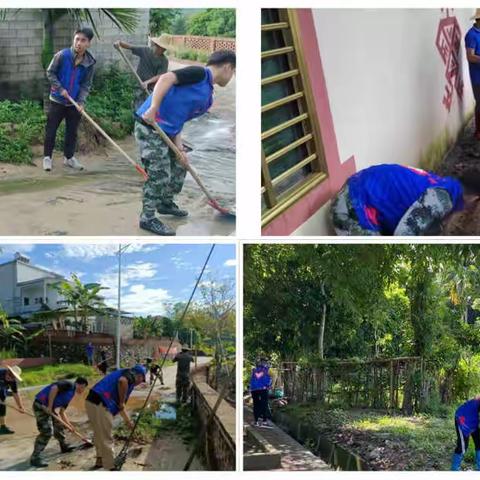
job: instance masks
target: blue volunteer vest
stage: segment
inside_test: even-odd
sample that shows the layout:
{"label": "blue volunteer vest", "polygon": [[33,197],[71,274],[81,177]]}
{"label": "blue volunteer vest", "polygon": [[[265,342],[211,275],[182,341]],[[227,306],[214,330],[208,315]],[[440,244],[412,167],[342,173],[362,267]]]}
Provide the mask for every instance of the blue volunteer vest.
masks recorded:
{"label": "blue volunteer vest", "polygon": [[[72,384],[72,388],[70,390],[63,392],[58,392],[54,400],[53,408],[67,408],[70,402],[75,394],[75,388]],[[44,406],[48,406],[48,400],[50,392],[55,383],[49,385],[43,389],[35,396],[35,400],[36,400]]]}
{"label": "blue volunteer vest", "polygon": [[[203,81],[188,85],[174,85],[170,88],[162,101],[159,109],[156,114],[156,121],[160,128],[168,135],[172,137],[180,133],[183,127],[186,122],[207,112],[210,108],[213,102],[213,80],[212,75],[209,69],[205,68],[206,75]],[[147,99],[136,112],[136,116],[141,117],[151,105],[152,99],[152,94]]]}
{"label": "blue volunteer vest", "polygon": [[[120,369],[122,370],[115,371],[105,376],[105,377],[92,387],[92,390],[98,394],[102,399],[108,411],[114,416],[118,414],[119,410],[118,406],[119,402],[118,389],[118,381],[129,369]],[[134,384],[128,386],[128,389],[126,399],[127,401],[134,388]]]}
{"label": "blue volunteer vest", "polygon": [[253,391],[260,390],[264,390],[269,388],[271,384],[271,378],[269,374],[269,368],[266,366],[261,366],[259,367],[255,367],[252,372],[251,380],[250,385],[250,390]]}
{"label": "blue volunteer vest", "polygon": [[466,402],[457,409],[455,414],[455,418],[458,425],[466,437],[479,428],[480,399],[473,399]]}
{"label": "blue volunteer vest", "polygon": [[[75,65],[74,55],[70,47],[60,51],[62,60],[57,76],[64,89],[68,91],[69,95],[75,100],[77,100],[80,90],[80,86],[87,73],[87,69],[84,65],[80,64],[76,66]],[[57,102],[64,104],[69,104],[68,100],[64,98],[56,88],[51,87],[50,94]]]}
{"label": "blue volunteer vest", "polygon": [[350,200],[362,227],[369,230],[381,232],[388,235],[392,234],[403,216],[410,206],[429,188],[442,188],[448,191],[452,200],[454,211],[463,208],[462,186],[458,180],[448,177],[441,177],[425,171],[411,167],[393,164],[380,164],[360,171],[348,179],[348,183]]}

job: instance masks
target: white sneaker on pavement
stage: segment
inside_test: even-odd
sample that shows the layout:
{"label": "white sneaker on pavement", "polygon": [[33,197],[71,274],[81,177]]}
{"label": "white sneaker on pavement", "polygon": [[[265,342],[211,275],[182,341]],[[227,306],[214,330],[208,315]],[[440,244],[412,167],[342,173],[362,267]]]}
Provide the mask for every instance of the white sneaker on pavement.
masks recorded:
{"label": "white sneaker on pavement", "polygon": [[64,166],[66,166],[72,168],[76,170],[82,170],[85,168],[84,167],[74,156],[68,159],[65,156],[64,159]]}
{"label": "white sneaker on pavement", "polygon": [[51,171],[52,169],[52,158],[48,156],[45,156],[43,160],[43,169],[46,171]]}

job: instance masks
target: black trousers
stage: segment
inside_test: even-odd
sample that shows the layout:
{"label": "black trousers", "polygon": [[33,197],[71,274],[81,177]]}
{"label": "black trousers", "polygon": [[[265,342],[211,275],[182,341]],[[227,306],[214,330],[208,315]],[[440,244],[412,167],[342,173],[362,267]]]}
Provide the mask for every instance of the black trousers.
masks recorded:
{"label": "black trousers", "polygon": [[81,119],[81,115],[74,106],[67,106],[51,101],[47,117],[44,147],[44,156],[52,156],[54,148],[57,130],[63,119],[65,119],[66,125],[64,143],[64,156],[68,159],[74,156],[76,147],[78,127]]}
{"label": "black trousers", "polygon": [[255,422],[257,422],[261,417],[264,420],[271,419],[271,415],[268,400],[269,393],[268,390],[257,390],[253,391],[252,390],[253,407]]}
{"label": "black trousers", "polygon": [[[469,436],[465,436],[460,427],[456,419],[455,422],[455,427],[457,438],[457,443],[455,453],[459,454],[463,454],[467,451],[469,442]],[[480,450],[480,432],[477,428],[471,435],[474,442],[476,452]]]}

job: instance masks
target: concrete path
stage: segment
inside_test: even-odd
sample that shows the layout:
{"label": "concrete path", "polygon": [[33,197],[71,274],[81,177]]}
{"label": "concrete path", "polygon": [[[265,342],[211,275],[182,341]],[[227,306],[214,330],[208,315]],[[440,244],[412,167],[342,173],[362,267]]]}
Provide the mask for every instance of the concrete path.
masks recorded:
{"label": "concrete path", "polygon": [[[7,407],[7,423],[16,433],[12,435],[0,436],[0,470],[19,471],[32,470],[40,470],[30,467],[29,461],[37,431],[35,419],[27,415],[21,414]],[[123,470],[132,470],[173,469],[188,457],[188,451],[172,433],[169,438],[162,438],[150,445],[133,444]],[[95,448],[77,450],[69,454],[60,455],[57,441],[52,438],[44,453],[44,459],[49,463],[49,467],[41,470],[87,470],[95,463]],[[164,387],[157,381],[150,400],[160,400],[171,401],[175,399],[175,387],[176,365],[164,368]],[[80,432],[88,438],[92,437],[84,407],[84,398],[75,397],[68,408],[67,413]],[[142,407],[149,390],[149,385],[139,387],[134,390],[127,404],[129,413]],[[42,387],[30,388],[23,395],[25,407],[30,411],[33,397]],[[176,456],[171,456],[167,459],[161,461],[158,451],[165,450],[165,445],[175,445]],[[68,441],[77,446],[81,443],[77,437],[68,434]],[[198,357],[198,366],[207,363],[211,360],[207,357]],[[124,443],[117,441],[114,448],[117,455],[121,449]],[[192,470],[203,469],[200,464],[194,464]],[[8,398],[7,405],[14,405],[13,398]],[[118,425],[122,421],[117,415],[114,424]],[[178,447],[183,446],[183,451]],[[156,459],[152,464],[151,459]]]}
{"label": "concrete path", "polygon": [[275,449],[281,453],[281,468],[274,471],[331,471],[332,469],[329,465],[304,447],[281,429],[275,425],[271,428],[261,428],[251,426],[254,420],[251,410],[244,408],[244,427],[254,428],[256,433],[259,435]]}

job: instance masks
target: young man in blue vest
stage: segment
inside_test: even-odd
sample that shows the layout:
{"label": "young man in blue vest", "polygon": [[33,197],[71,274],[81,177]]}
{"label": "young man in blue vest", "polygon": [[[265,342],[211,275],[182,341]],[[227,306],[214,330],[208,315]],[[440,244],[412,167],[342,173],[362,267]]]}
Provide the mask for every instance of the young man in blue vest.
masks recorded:
{"label": "young man in blue vest", "polygon": [[459,471],[466,451],[468,447],[469,438],[472,437],[475,447],[475,460],[476,470],[480,472],[480,433],[479,426],[480,404],[480,396],[463,403],[455,412],[455,426],[457,438],[457,445],[452,460],[451,471]]}
{"label": "young man in blue vest", "polygon": [[477,9],[475,15],[470,19],[475,21],[474,25],[469,29],[465,37],[465,46],[473,94],[475,99],[475,138],[480,141],[480,9]]}
{"label": "young man in blue vest", "polygon": [[91,88],[94,72],[95,59],[88,50],[94,35],[90,28],[81,28],[75,32],[72,47],[64,49],[55,54],[47,70],[47,77],[51,85],[50,96],[50,101],[45,134],[43,167],[45,171],[52,171],[52,158],[57,130],[64,118],[66,123],[64,143],[64,165],[77,170],[83,170],[83,166],[74,156],[76,146],[78,129],[82,115],[68,99],[68,95],[79,104],[82,110]]}
{"label": "young man in blue vest", "polygon": [[66,415],[65,411],[75,394],[81,395],[88,385],[88,381],[82,377],[78,377],[74,383],[67,380],[62,380],[51,384],[41,390],[35,397],[33,404],[33,411],[36,418],[39,434],[36,439],[33,452],[30,460],[30,464],[35,467],[46,467],[49,465],[40,458],[52,435],[58,440],[60,447],[62,453],[68,453],[74,449],[66,441],[63,425],[51,416],[53,414],[58,415],[69,427],[70,432],[74,429]]}
{"label": "young man in blue vest", "polygon": [[[458,179],[450,177],[442,177],[426,171],[408,166],[392,164],[381,164],[364,169],[351,176],[333,201],[331,210],[333,223],[337,235],[403,235],[407,236],[440,234],[443,223],[454,220],[456,214],[477,199],[478,195],[464,195],[464,188]],[[466,186],[468,173],[464,171],[462,181]]]}
{"label": "young man in blue vest", "polygon": [[[175,235],[175,230],[154,217],[156,213],[181,217],[188,215],[187,211],[179,208],[174,201],[174,196],[181,192],[186,174],[185,165],[189,162],[183,147],[181,133],[185,123],[206,113],[210,108],[213,102],[214,85],[226,86],[235,74],[236,58],[234,51],[215,51],[209,58],[206,67],[192,66],[166,73],[159,78],[153,92],[136,112],[135,135],[140,151],[141,159],[149,178],[144,184],[143,193],[143,207],[140,219],[140,228],[161,235]],[[182,153],[181,166],[174,154],[151,127],[154,122],[170,137]]]}
{"label": "young man in blue vest", "polygon": [[86,411],[92,428],[94,433],[94,442],[96,450],[96,463],[93,469],[103,468],[106,470],[115,470],[114,461],[113,438],[112,434],[113,420],[116,415],[120,414],[129,428],[133,428],[133,424],[126,410],[126,404],[135,386],[145,382],[146,370],[142,365],[137,365],[130,369],[121,369],[113,372],[107,375],[90,389],[86,401]]}

